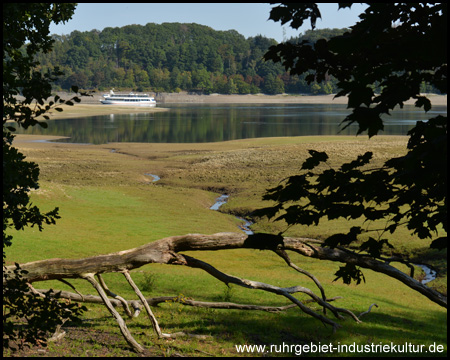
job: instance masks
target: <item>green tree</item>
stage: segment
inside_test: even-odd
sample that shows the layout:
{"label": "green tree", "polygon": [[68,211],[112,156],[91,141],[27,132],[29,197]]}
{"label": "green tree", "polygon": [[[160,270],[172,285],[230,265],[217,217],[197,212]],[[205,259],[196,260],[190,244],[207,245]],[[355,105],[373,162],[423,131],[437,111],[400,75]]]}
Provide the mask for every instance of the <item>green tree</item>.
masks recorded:
{"label": "green tree", "polygon": [[212,86],[211,79],[211,75],[206,69],[202,68],[203,69],[196,70],[192,72],[192,78],[193,86],[194,88],[202,90],[202,92],[210,93],[211,91]]}
{"label": "green tree", "polygon": [[284,82],[277,76],[275,76],[271,74],[270,74],[266,76],[264,84],[264,92],[271,95],[284,93]]}
{"label": "green tree", "polygon": [[[53,41],[49,34],[49,26],[52,21],[56,23],[67,21],[73,13],[76,4],[18,3],[3,3],[3,10],[3,264],[5,264],[5,247],[11,245],[12,235],[6,232],[11,228],[19,230],[27,226],[37,226],[41,231],[44,224],[53,224],[59,217],[57,208],[45,213],[30,203],[29,191],[38,188],[39,169],[35,163],[25,161],[25,156],[12,146],[14,128],[10,126],[9,121],[15,121],[17,126],[27,127],[39,124],[45,127],[45,123],[36,120],[58,104],[74,104],[70,101],[61,100],[57,96],[48,104],[43,103],[51,94],[51,83],[59,73],[57,70],[42,75],[36,68],[38,64],[34,57],[39,51],[50,52]],[[3,344],[5,348],[13,340],[20,346],[28,343],[32,344],[46,342],[47,331],[54,331],[56,327],[68,319],[76,319],[83,308],[59,303],[49,291],[45,297],[26,294],[29,290],[29,285],[22,280],[23,273],[18,265],[12,274],[4,271],[3,302]],[[17,327],[17,320],[26,321]],[[16,98],[19,94],[23,96],[23,101]],[[71,100],[80,101],[77,97]],[[61,107],[54,110],[62,111]]]}
{"label": "green tree", "polygon": [[[380,168],[369,168],[373,153],[367,152],[337,169],[316,170],[318,165],[327,161],[327,153],[310,150],[310,157],[303,164],[301,174],[287,178],[281,185],[267,191],[264,199],[275,201],[276,205],[257,211],[258,214],[286,221],[289,227],[296,224],[315,225],[324,220],[340,218],[361,220],[361,225],[352,227],[345,233],[334,234],[325,240],[324,247],[355,246],[366,258],[383,258],[384,251],[391,246],[388,236],[402,226],[421,239],[429,239],[431,248],[447,248],[447,117],[437,115],[425,122],[420,121],[408,133],[407,155],[390,159]],[[418,4],[371,3],[361,16],[361,20],[343,35],[317,41],[313,44],[305,40],[298,44],[282,43],[271,47],[265,55],[266,59],[282,63],[291,74],[300,75],[311,69],[315,71],[305,76],[308,83],[323,83],[330,75],[335,77],[340,90],[336,96],[348,96],[348,107],[353,110],[343,121],[344,128],[354,123],[358,124],[357,134],[367,132],[370,138],[383,130],[382,114],[387,115],[396,107],[402,108],[405,101],[411,98],[416,100],[414,105],[428,112],[431,108],[431,101],[419,92],[423,83],[432,85],[442,93],[447,92],[447,4]],[[290,22],[292,27],[298,28],[309,18],[313,29],[321,15],[315,3],[282,3],[272,9],[270,18],[283,24]],[[346,264],[335,274],[347,283],[353,280],[360,282],[363,277],[361,269],[353,264]],[[377,232],[367,224],[379,219],[386,219],[386,227]],[[379,84],[381,89],[378,94],[373,91]],[[352,4],[339,4],[339,8],[347,7]]]}
{"label": "green tree", "polygon": [[89,87],[89,80],[87,75],[83,72],[76,72],[69,76],[66,81],[66,88],[70,88],[73,84],[74,85],[82,89],[85,89]]}
{"label": "green tree", "polygon": [[251,92],[251,88],[249,84],[248,83],[244,81],[244,79],[242,75],[233,75],[231,78],[233,79],[237,89],[237,92],[240,94],[247,94]]}
{"label": "green tree", "polygon": [[150,85],[148,73],[144,70],[137,69],[135,73],[136,81],[136,85],[141,89],[147,88]]}
{"label": "green tree", "polygon": [[120,40],[116,42],[116,46],[117,66],[120,66],[125,67],[124,64],[124,59],[126,59],[127,55],[128,54],[130,49],[130,45],[128,41],[122,40]]}
{"label": "green tree", "polygon": [[215,72],[223,73],[224,69],[222,58],[217,54],[216,56],[212,57],[209,59],[207,64],[210,71],[214,73]]}
{"label": "green tree", "polygon": [[123,84],[124,87],[132,89],[135,87],[135,75],[133,69],[130,69],[126,71],[126,76],[124,81]]}
{"label": "green tree", "polygon": [[221,74],[215,74],[217,75],[213,77],[213,92],[222,93],[226,93],[227,91],[227,83],[228,81],[226,76]]}
{"label": "green tree", "polygon": [[316,95],[320,93],[321,91],[321,86],[316,82],[315,82],[311,85],[310,90],[310,92],[314,95]]}
{"label": "green tree", "polygon": [[180,75],[180,83],[182,88],[186,90],[188,90],[192,88],[192,73],[189,71],[183,71]]}
{"label": "green tree", "polygon": [[123,82],[125,81],[126,72],[123,67],[119,67],[114,69],[113,81],[117,84],[121,86],[123,86]]}
{"label": "green tree", "polygon": [[226,85],[224,89],[224,93],[227,94],[234,94],[238,93],[238,89],[233,79],[230,77],[228,80]]}
{"label": "green tree", "polygon": [[175,66],[170,73],[170,84],[171,88],[180,88],[181,84],[181,73],[179,69]]}

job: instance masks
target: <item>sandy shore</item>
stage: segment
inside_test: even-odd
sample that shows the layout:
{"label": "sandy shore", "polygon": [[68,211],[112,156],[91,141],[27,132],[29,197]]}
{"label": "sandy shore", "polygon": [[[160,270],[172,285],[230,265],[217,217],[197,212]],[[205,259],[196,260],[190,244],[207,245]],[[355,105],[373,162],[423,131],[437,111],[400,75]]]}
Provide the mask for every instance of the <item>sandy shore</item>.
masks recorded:
{"label": "sandy shore", "polygon": [[192,95],[184,93],[177,94],[175,93],[164,93],[160,94],[157,94],[155,98],[160,104],[169,103],[199,103],[212,104],[216,103],[225,104],[239,103],[258,104],[277,104],[288,103],[311,104],[347,104],[347,98],[343,97],[334,99],[334,95],[319,95],[315,96],[307,95],[292,95],[284,94],[274,95],[256,94],[234,95],[223,95],[219,94],[203,95]]}
{"label": "sandy shore", "polygon": [[[329,95],[290,95],[286,94],[274,95],[257,94],[253,95],[223,95],[219,94],[203,95],[193,95],[185,93],[158,93],[155,97],[157,103],[157,107],[111,106],[100,104],[99,99],[101,99],[103,93],[96,93],[91,97],[81,97],[81,103],[71,106],[63,106],[64,110],[63,112],[52,111],[49,115],[51,119],[58,119],[78,117],[128,113],[145,113],[163,111],[168,111],[163,104],[184,104],[188,103],[207,104],[347,104],[347,97],[334,98],[335,94]],[[441,95],[429,94],[428,97],[434,106],[447,106],[447,95]],[[72,95],[65,93],[59,93],[58,95],[65,99],[69,99]],[[412,99],[404,103],[412,105],[416,101]]]}
{"label": "sandy shore", "polygon": [[[205,103],[209,104],[218,103],[250,103],[248,104],[281,103],[318,104],[347,104],[347,97],[342,97],[334,98],[336,94],[326,95],[292,95],[288,94],[268,95],[263,94],[227,95],[220,94],[200,95],[190,94],[186,92],[178,93],[157,93],[151,95],[154,95],[158,105],[164,104],[183,103]],[[94,93],[92,97],[81,97],[81,104],[93,104],[100,105],[99,100],[102,99],[103,92]],[[443,95],[427,94],[434,105],[447,105],[447,95]],[[58,93],[58,95],[65,99],[69,98],[71,94],[65,93]],[[414,104],[415,100],[410,100],[405,104]]]}
{"label": "sandy shore", "polygon": [[[160,104],[169,103],[208,103],[206,104],[220,103],[225,104],[225,103],[274,104],[292,103],[305,104],[347,104],[347,97],[341,97],[335,98],[335,94],[327,95],[291,95],[287,94],[271,95],[260,94],[232,95],[210,94],[212,95],[192,95],[184,93],[163,93],[159,94],[156,94],[155,98]],[[431,101],[433,105],[447,105],[447,95],[428,94],[427,96]],[[412,99],[404,103],[413,105],[416,100]]]}
{"label": "sandy shore", "polygon": [[50,119],[56,120],[59,119],[65,119],[78,117],[97,116],[114,114],[143,113],[148,113],[157,112],[168,111],[168,109],[159,107],[140,107],[118,106],[111,106],[100,104],[79,103],[72,106],[59,106],[65,110],[63,112],[59,112],[52,110],[49,115]]}

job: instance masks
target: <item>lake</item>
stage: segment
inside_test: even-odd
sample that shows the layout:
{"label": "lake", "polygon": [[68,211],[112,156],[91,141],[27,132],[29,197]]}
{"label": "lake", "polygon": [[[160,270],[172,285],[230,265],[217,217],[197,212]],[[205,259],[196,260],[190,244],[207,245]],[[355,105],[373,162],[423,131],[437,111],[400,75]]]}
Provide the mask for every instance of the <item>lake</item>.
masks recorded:
{"label": "lake", "polygon": [[[358,126],[354,125],[341,132],[339,123],[350,113],[344,105],[292,104],[269,104],[265,105],[255,104],[165,104],[160,107],[170,108],[168,112],[158,112],[97,116],[49,121],[47,130],[36,126],[27,130],[19,129],[16,133],[68,136],[67,142],[78,143],[102,144],[110,142],[133,142],[182,143],[211,142],[260,137],[274,137],[320,135],[355,135]],[[403,110],[394,111],[391,116],[385,117],[385,130],[379,134],[390,135],[406,135],[418,120],[424,120],[447,112],[447,106],[435,106],[429,113],[412,106],[405,106]]]}

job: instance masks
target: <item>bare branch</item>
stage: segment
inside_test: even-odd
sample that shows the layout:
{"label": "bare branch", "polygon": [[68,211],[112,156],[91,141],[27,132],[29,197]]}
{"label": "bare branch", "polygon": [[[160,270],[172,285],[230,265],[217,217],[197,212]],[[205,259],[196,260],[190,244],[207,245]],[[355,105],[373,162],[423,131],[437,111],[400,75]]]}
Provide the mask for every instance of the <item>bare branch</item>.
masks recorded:
{"label": "bare branch", "polygon": [[84,296],[69,282],[63,279],[57,279],[60,281],[65,284],[69,286],[78,294],[82,297]]}
{"label": "bare branch", "polygon": [[163,335],[161,331],[158,323],[153,313],[150,308],[148,303],[145,298],[142,294],[140,290],[136,285],[132,279],[128,271],[124,269],[123,273],[128,282],[133,289],[136,293],[144,306],[151,321],[154,330],[157,334],[159,338],[163,337]]}
{"label": "bare branch", "polygon": [[[287,288],[282,288],[272,285],[250,280],[239,278],[219,271],[209,264],[202,261],[186,255],[183,255],[187,262],[185,265],[196,268],[201,268],[213,276],[226,284],[231,283],[247,288],[253,289],[257,289],[266,291],[281,295],[287,298],[295,304],[304,312],[320,320],[324,323],[331,325],[335,330],[341,326],[336,323],[314,312],[297,299],[290,294],[300,292],[310,295],[317,301],[321,303],[321,305],[326,304],[318,297],[312,293],[309,289],[299,286]],[[332,310],[336,317],[343,318],[333,309]]]}
{"label": "bare branch", "polygon": [[[237,310],[250,310],[263,311],[272,313],[276,313],[297,307],[297,304],[290,304],[282,306],[266,306],[247,304],[240,304],[229,302],[208,302],[195,300],[181,296],[159,296],[161,297],[146,298],[146,300],[150,306],[156,306],[162,303],[172,302],[176,302],[183,305],[188,306],[204,308],[223,309],[228,310],[232,309]],[[80,296],[80,295],[66,291],[58,291],[58,297],[79,302],[95,303],[99,304],[104,302],[99,296],[87,295]],[[136,300],[126,300],[129,305],[140,308],[142,305],[140,301]],[[115,307],[122,306],[121,302],[114,299],[110,299],[111,304]],[[327,302],[335,301],[343,298],[339,296],[326,299]],[[313,299],[308,299],[301,301],[305,304],[315,302]],[[45,293],[49,291],[46,289],[35,289],[40,293]]]}
{"label": "bare branch", "polygon": [[[162,333],[147,301],[131,278],[129,270],[153,263],[188,266],[201,269],[226,284],[232,283],[250,289],[258,289],[282,296],[292,302],[291,306],[277,307],[262,307],[255,305],[244,305],[225,303],[213,304],[190,301],[178,300],[186,305],[222,308],[238,308],[248,310],[279,311],[295,306],[325,324],[331,325],[334,331],[341,325],[317,313],[306,305],[307,302],[317,302],[324,310],[329,309],[337,319],[343,319],[342,313],[351,316],[356,322],[360,322],[359,318],[371,310],[361,313],[359,317],[347,309],[334,307],[330,304],[320,283],[313,275],[294,264],[286,253],[288,249],[304,256],[324,260],[328,260],[351,264],[383,273],[400,281],[442,306],[447,307],[447,297],[426,286],[385,262],[346,250],[335,248],[322,247],[322,242],[313,239],[299,238],[276,238],[276,247],[271,243],[259,243],[260,239],[270,240],[266,235],[248,237],[244,234],[230,233],[219,233],[210,235],[190,234],[165,238],[136,248],[109,254],[90,257],[82,259],[50,259],[22,264],[21,269],[28,271],[23,275],[28,283],[53,279],[57,280],[75,278],[87,279],[96,289],[102,301],[116,320],[125,339],[137,352],[143,352],[144,348],[134,340],[121,317],[113,306],[122,305],[129,315],[128,303],[138,310],[142,303],[147,311],[155,331],[159,337],[174,337],[171,335]],[[196,251],[236,249],[240,248],[266,250],[273,250],[291,267],[297,271],[310,277],[321,291],[321,298],[304,286],[295,286],[283,288],[223,273],[209,264],[181,253],[185,251]],[[109,291],[100,274],[109,272],[121,272],[138,295],[140,301],[128,301]],[[301,301],[292,295],[300,292],[310,296],[310,301]],[[72,294],[80,301],[98,301],[94,297]],[[8,266],[5,270],[4,284],[9,274],[14,272],[15,266]],[[174,299],[165,297],[151,304]],[[116,299],[111,300],[106,296],[105,290]],[[100,284],[93,278],[96,274],[99,278]]]}
{"label": "bare branch", "polygon": [[371,310],[373,306],[377,307],[379,306],[375,303],[374,303],[370,305],[368,310],[361,313],[360,313],[358,317],[360,318],[365,315],[369,313]]}
{"label": "bare branch", "polygon": [[128,306],[128,302],[123,298],[114,293],[108,288],[101,275],[102,274],[97,274],[97,278],[98,278],[100,284],[106,293],[108,295],[119,301],[122,305],[126,313],[130,318],[135,317],[133,313],[132,314]]}
{"label": "bare branch", "polygon": [[116,320],[119,326],[121,332],[128,344],[138,353],[143,353],[146,349],[140,345],[133,337],[127,327],[124,320],[120,315],[114,308],[107,296],[102,287],[95,279],[93,274],[85,274],[84,277],[97,291],[102,299],[105,305],[112,315]]}
{"label": "bare branch", "polygon": [[[185,265],[184,260],[178,253],[183,251],[220,250],[257,247],[246,242],[247,236],[243,234],[231,233],[220,233],[210,235],[192,234],[170,237],[158,240],[133,249],[105,255],[101,255],[77,260],[69,259],[51,259],[21,264],[22,268],[29,272],[24,275],[28,282],[66,278],[82,278],[85,273],[121,272],[125,269],[130,270],[151,263],[157,263],[177,265]],[[366,256],[362,256],[352,252],[322,247],[319,241],[310,239],[285,237],[280,249],[294,251],[304,256],[320,259],[352,264],[388,275],[400,281],[412,289],[417,291],[443,307],[447,308],[447,297],[412,278],[407,274],[384,262]],[[14,265],[6,267],[11,273],[14,269]]]}
{"label": "bare branch", "polygon": [[[278,249],[274,251],[274,252],[284,259],[287,264],[294,269],[299,272],[307,276],[312,279],[321,292],[323,301],[326,301],[326,297],[325,292],[322,286],[316,277],[312,274],[300,268],[295,264],[293,263],[288,255],[285,250],[279,249]],[[325,313],[325,309],[324,307],[324,311]]]}

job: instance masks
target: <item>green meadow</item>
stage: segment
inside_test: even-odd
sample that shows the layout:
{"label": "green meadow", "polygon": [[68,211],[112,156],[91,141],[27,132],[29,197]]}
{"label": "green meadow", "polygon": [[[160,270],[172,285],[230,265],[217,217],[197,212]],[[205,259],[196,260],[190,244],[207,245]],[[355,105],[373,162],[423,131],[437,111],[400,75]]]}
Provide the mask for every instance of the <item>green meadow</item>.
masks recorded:
{"label": "green meadow", "polygon": [[[6,250],[7,264],[53,258],[78,258],[130,249],[165,237],[193,233],[239,232],[237,215],[245,216],[258,207],[269,206],[260,199],[267,188],[276,186],[281,179],[298,173],[309,149],[327,151],[330,156],[330,165],[335,167],[367,151],[373,151],[375,164],[380,164],[390,157],[404,154],[407,137],[380,136],[370,139],[359,137],[305,137],[250,139],[216,143],[194,144],[159,144],[117,143],[101,145],[82,145],[34,142],[32,136],[18,136],[14,144],[31,160],[38,163],[41,169],[40,189],[31,194],[32,202],[46,212],[59,206],[61,219],[40,233],[36,227],[13,233],[13,245]],[[356,286],[333,281],[340,264],[306,258],[296,254],[289,254],[298,266],[314,274],[324,286],[327,297],[342,296],[333,304],[360,314],[374,303],[378,305],[357,324],[347,316],[337,332],[295,308],[276,313],[258,311],[224,310],[188,307],[176,302],[168,302],[152,308],[164,333],[172,333],[180,331],[211,336],[205,339],[185,338],[171,340],[157,339],[145,314],[126,322],[136,340],[157,356],[263,356],[262,352],[237,353],[235,345],[304,345],[308,344],[359,345],[403,344],[424,345],[423,352],[399,353],[309,353],[308,356],[447,356],[447,311],[396,280],[364,269],[366,282]],[[280,306],[290,304],[287,300],[274,294],[225,285],[201,270],[172,265],[154,264],[131,271],[132,276],[146,297],[177,296],[203,301],[229,301],[235,303]],[[66,338],[50,345],[47,354],[58,356],[136,356],[128,347],[113,319],[104,306],[89,304],[81,325],[68,324]],[[301,285],[318,292],[311,280],[288,267],[281,258],[269,251],[249,250],[226,250],[188,253],[226,273],[279,286]],[[397,251],[408,254],[415,262],[433,264],[438,270],[438,278],[428,285],[446,293],[447,270],[446,253],[428,250],[429,241],[423,241],[400,231],[391,239]],[[323,223],[316,227],[291,227],[285,235],[322,238],[352,224],[344,220]],[[107,274],[103,277],[112,291],[127,299],[135,299],[136,295],[121,274]],[[268,232],[284,230],[285,225],[261,219],[251,229]],[[35,288],[50,288],[74,291],[60,281],[34,283]],[[75,279],[71,283],[82,293],[96,295],[94,289],[85,281]],[[223,192],[230,195],[229,202],[218,211],[208,209]],[[270,356],[295,356],[288,351],[271,353]],[[161,179],[156,182],[146,173],[158,175]],[[429,352],[441,344],[443,352]],[[415,277],[424,276],[418,268]]]}

